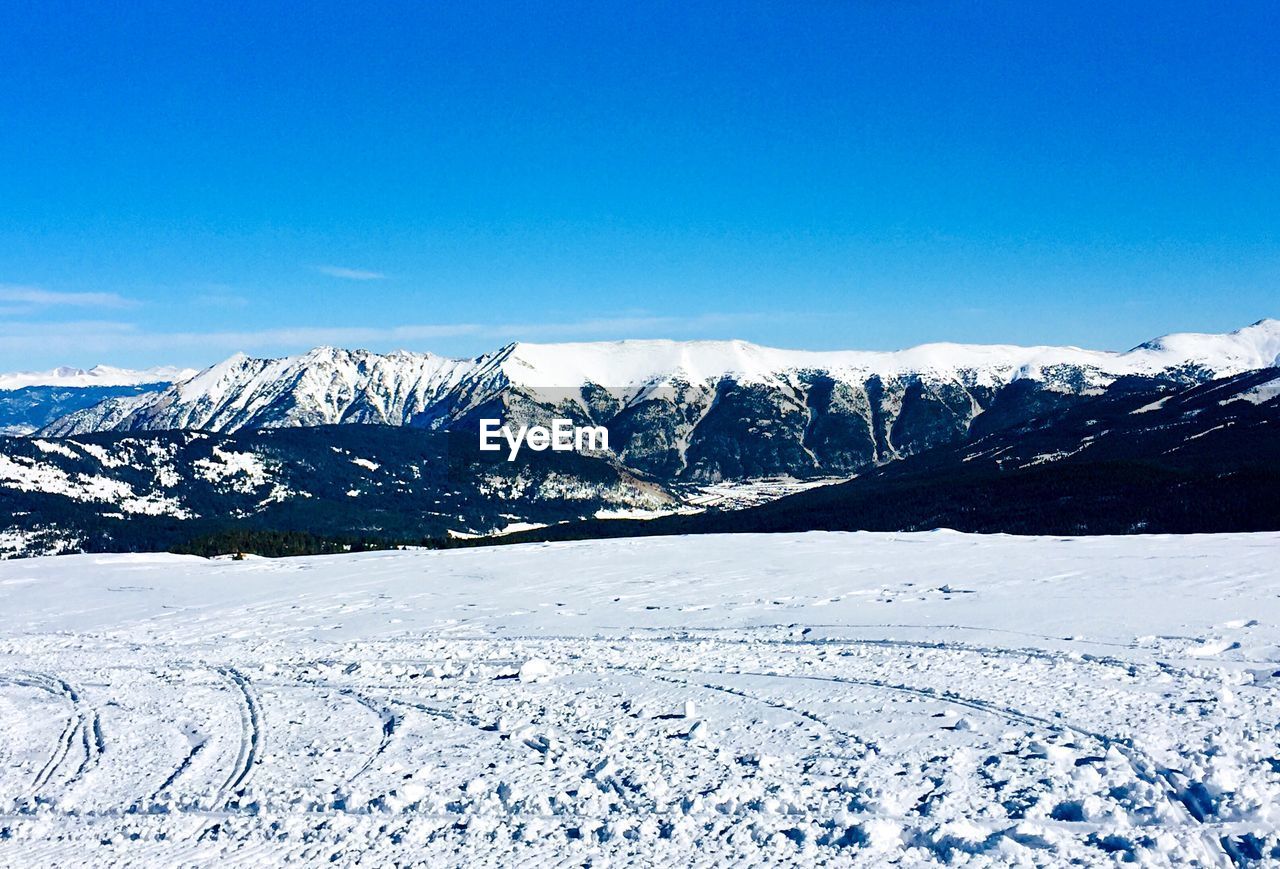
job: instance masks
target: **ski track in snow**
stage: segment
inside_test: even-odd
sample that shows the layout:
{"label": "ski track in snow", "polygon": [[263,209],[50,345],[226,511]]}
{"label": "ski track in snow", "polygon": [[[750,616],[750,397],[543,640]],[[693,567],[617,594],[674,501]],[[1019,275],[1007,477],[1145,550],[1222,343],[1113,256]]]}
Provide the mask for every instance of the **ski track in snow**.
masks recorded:
{"label": "ski track in snow", "polygon": [[219,670],[231,683],[238,694],[242,705],[241,713],[240,746],[237,757],[226,782],[219,790],[215,803],[224,808],[251,773],[262,742],[261,715],[256,696],[243,674],[233,668],[228,667]]}
{"label": "ski track in snow", "polygon": [[237,562],[162,555],[72,556],[0,564],[0,865],[389,864],[480,866],[805,864],[810,865],[1280,865],[1280,534],[1031,539],[935,532],[670,538]]}

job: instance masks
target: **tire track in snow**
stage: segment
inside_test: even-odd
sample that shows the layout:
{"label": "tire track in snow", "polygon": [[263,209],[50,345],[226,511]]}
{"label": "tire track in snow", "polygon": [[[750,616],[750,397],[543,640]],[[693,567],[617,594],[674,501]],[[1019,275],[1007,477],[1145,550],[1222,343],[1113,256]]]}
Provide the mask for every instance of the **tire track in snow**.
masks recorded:
{"label": "tire track in snow", "polygon": [[98,711],[83,701],[81,693],[68,682],[60,677],[39,673],[26,673],[13,676],[0,676],[0,680],[16,685],[44,691],[56,697],[65,698],[70,708],[66,724],[60,734],[54,748],[28,787],[26,797],[37,801],[41,799],[41,793],[65,765],[78,741],[85,755],[76,769],[67,778],[62,786],[66,787],[74,783],[96,764],[106,747]]}
{"label": "tire track in snow", "polygon": [[[401,705],[454,720],[458,717],[447,711],[389,697],[384,702],[380,702],[349,686],[342,686],[323,679],[302,678],[295,681],[265,683],[274,687],[283,688],[309,687],[321,691],[333,691],[356,702],[377,716],[380,722],[380,732],[379,743],[362,764],[344,780],[348,784],[367,772],[387,752],[404,718],[391,709],[391,704]],[[401,687],[367,684],[361,687],[389,690]]]}
{"label": "tire track in snow", "polygon": [[171,787],[191,766],[207,743],[200,742],[191,746],[188,752],[169,776],[152,792],[147,801],[149,803],[157,802],[161,794]]}
{"label": "tire track in snow", "polygon": [[100,716],[96,709],[80,702],[78,694],[64,681],[63,686],[69,693],[81,711],[81,735],[85,758],[68,783],[79,779],[92,767],[96,765],[106,746],[102,730]]}
{"label": "tire track in snow", "polygon": [[431,706],[415,701],[394,697],[389,697],[388,702],[416,710],[428,715],[455,723],[463,723],[478,729],[484,729],[484,722],[478,717],[468,713]]}
{"label": "tire track in snow", "polygon": [[[972,644],[955,641],[905,640],[878,638],[816,637],[811,639],[780,637],[744,637],[702,636],[699,632],[746,632],[754,628],[693,628],[655,636],[577,637],[570,635],[502,635],[503,640],[532,643],[548,641],[605,644],[697,644],[704,643],[728,646],[750,646],[754,645],[815,648],[849,646],[860,646],[876,648],[897,648],[966,653],[985,657],[1030,658],[1056,663],[1089,663],[1127,670],[1138,664],[1111,656],[1058,652],[1036,647],[1012,648]],[[784,630],[787,625],[759,626],[760,629]],[[466,638],[462,641],[485,643],[493,641],[482,638]],[[662,630],[662,629],[632,629],[627,630]]]}
{"label": "tire track in snow", "polygon": [[236,761],[226,781],[219,789],[213,800],[213,806],[225,808],[249,776],[261,750],[262,738],[262,724],[260,708],[256,694],[247,678],[235,668],[225,667],[217,670],[234,685],[241,702],[240,716],[241,720],[240,743]]}
{"label": "tire track in snow", "polygon": [[[770,700],[737,688],[708,682],[681,679],[633,670],[623,667],[610,668],[636,676],[642,676],[686,688],[700,687],[705,689],[724,693],[754,702],[801,717],[826,729],[849,743],[862,749],[864,753],[875,748],[874,743],[868,742],[853,734],[830,723],[815,713],[805,709],[778,701]],[[682,671],[664,671],[670,673]]]}
{"label": "tire track in snow", "polygon": [[725,673],[674,670],[663,672],[690,673],[708,677],[741,676],[794,680],[820,681],[889,691],[960,706],[1034,728],[1046,727],[1052,730],[1063,730],[1095,741],[1107,749],[1114,748],[1125,760],[1136,778],[1152,787],[1165,798],[1167,805],[1189,828],[1202,830],[1202,856],[1210,865],[1233,866],[1232,861],[1218,839],[1204,826],[1202,818],[1192,811],[1183,792],[1174,787],[1169,771],[1161,771],[1153,761],[1127,740],[1122,740],[1059,720],[1049,719],[1011,707],[962,696],[950,691],[945,692],[876,680],[809,674],[794,674],[736,671]]}
{"label": "tire track in snow", "polygon": [[[28,788],[27,796],[35,799],[67,757],[74,742],[75,734],[79,726],[78,717],[73,708],[68,714],[67,721],[51,753],[42,767],[36,774]],[[43,689],[52,694],[56,693],[51,686],[38,682],[22,680],[14,680],[15,684]]]}
{"label": "tire track in snow", "polygon": [[[736,675],[828,681],[882,689],[961,706],[983,713],[998,715],[1027,726],[1066,730],[1095,741],[1107,748],[1114,748],[1127,762],[1136,778],[1152,786],[1163,795],[1171,810],[1190,826],[1202,825],[1207,818],[1201,800],[1186,785],[1178,783],[1179,771],[1162,769],[1129,741],[1117,739],[1061,720],[1045,718],[1018,709],[943,692],[875,680],[799,674],[760,673],[735,670],[721,675]],[[943,641],[924,641],[858,638],[816,638],[812,639],[700,636],[696,629],[666,636],[593,638],[587,641],[617,645],[646,643],[655,645],[708,643],[725,646],[779,646],[783,647],[860,646],[878,648],[905,648],[966,654],[1040,659],[1051,663],[1090,663],[1130,670],[1139,664],[1107,656],[1083,655],[1078,658],[1072,654],[1033,648],[1012,649]],[[1231,865],[1220,842],[1206,835],[1204,857],[1214,864]],[[511,638],[532,643],[548,640],[569,640],[567,636],[533,635]],[[748,693],[723,686],[703,684],[707,688],[750,698]],[[1159,663],[1160,668],[1177,676],[1191,678],[1193,674]],[[777,706],[826,723],[795,707]],[[642,673],[625,667],[608,667],[627,672]],[[753,698],[772,705],[761,698]]]}

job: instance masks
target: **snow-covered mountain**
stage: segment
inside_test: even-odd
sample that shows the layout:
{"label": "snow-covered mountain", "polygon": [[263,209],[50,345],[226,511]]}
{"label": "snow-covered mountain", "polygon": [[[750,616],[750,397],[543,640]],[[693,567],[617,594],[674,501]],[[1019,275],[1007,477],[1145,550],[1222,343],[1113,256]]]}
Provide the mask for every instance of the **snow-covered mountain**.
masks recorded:
{"label": "snow-covered mountain", "polygon": [[53,422],[41,434],[60,437],[107,430],[197,429],[217,432],[341,423],[375,423],[443,429],[465,429],[480,414],[527,419],[563,415],[608,425],[624,464],[662,477],[704,480],[851,472],[965,437],[972,422],[1014,388],[1020,402],[1003,402],[1003,412],[1096,392],[1131,377],[1193,383],[1275,365],[1280,361],[1280,320],[1265,320],[1227,335],[1177,334],[1150,341],[1123,353],[1040,346],[932,344],[895,352],[778,350],[739,341],[630,341],[566,344],[516,343],[469,361],[403,351],[387,355],[325,347],[274,361],[237,355],[159,393],[111,399]]}
{"label": "snow-covered mountain", "polygon": [[0,373],[0,391],[13,390],[36,386],[65,387],[124,386],[174,382],[188,379],[197,373],[196,369],[167,366],[136,370],[99,365],[89,369],[62,366],[46,371],[36,372],[28,371],[9,373]]}
{"label": "snow-covered mountain", "polygon": [[[915,437],[923,453],[865,468],[846,486],[829,486],[839,461],[866,461],[856,416],[826,407],[822,415],[800,416],[781,403],[782,389],[721,384],[684,446],[684,467],[663,467],[661,449],[643,450],[645,440],[660,440],[691,406],[653,399],[615,415],[621,455],[522,451],[517,462],[481,450],[472,431],[377,425],[273,427],[212,434],[195,431],[108,432],[64,438],[0,438],[0,556],[74,549],[124,551],[166,548],[227,528],[318,534],[340,539],[413,540],[461,532],[473,535],[552,526],[532,534],[569,539],[595,535],[782,528],[956,528],[1024,533],[1123,533],[1136,530],[1182,532],[1280,529],[1280,440],[1280,368],[1272,367],[1199,383],[1171,377],[1127,377],[1106,388],[1067,394],[1024,379],[987,393],[995,396],[961,435],[945,427],[947,390],[928,392],[918,383],[890,431]],[[704,519],[671,517],[635,524],[577,524],[577,520],[637,518],[711,510]],[[734,511],[789,495],[777,510]],[[525,394],[510,386],[511,408],[524,412]]]}
{"label": "snow-covered mountain", "polygon": [[302,355],[277,359],[255,359],[239,353],[151,397],[106,402],[52,426],[47,433],[58,434],[105,430],[196,429],[221,432],[255,429],[346,423],[407,424],[413,416],[434,405],[474,367],[473,362],[405,352],[380,355],[364,351],[320,347]]}
{"label": "snow-covered mountain", "polygon": [[0,374],[0,435],[22,435],[29,434],[68,414],[97,404],[108,399],[136,398],[145,393],[158,392],[172,382],[187,379],[195,374],[196,370],[168,367],[134,370],[97,366],[91,369],[60,367],[49,371]]}
{"label": "snow-covered mountain", "polygon": [[1227,334],[1180,333],[1162,337],[1121,353],[1067,347],[933,343],[898,351],[799,351],[768,348],[741,341],[631,341],[555,344],[515,344],[503,361],[503,370],[513,383],[528,386],[595,384],[608,387],[647,385],[666,381],[707,382],[729,375],[742,383],[776,383],[792,372],[821,371],[844,380],[913,376],[997,386],[1019,377],[1053,382],[1055,373],[1070,370],[1082,373],[1091,385],[1103,386],[1124,375],[1152,376],[1173,370],[1199,369],[1222,376],[1280,364],[1280,320],[1268,319]]}
{"label": "snow-covered mountain", "polygon": [[1192,385],[1136,379],[1024,421],[975,425],[965,440],[866,471],[837,485],[814,486],[744,510],[677,515],[645,522],[600,522],[560,525],[520,533],[518,542],[584,539],[614,536],[766,531],[925,530],[940,527],[979,533],[1050,534],[1204,533],[1280,529],[1280,369],[1272,367]]}

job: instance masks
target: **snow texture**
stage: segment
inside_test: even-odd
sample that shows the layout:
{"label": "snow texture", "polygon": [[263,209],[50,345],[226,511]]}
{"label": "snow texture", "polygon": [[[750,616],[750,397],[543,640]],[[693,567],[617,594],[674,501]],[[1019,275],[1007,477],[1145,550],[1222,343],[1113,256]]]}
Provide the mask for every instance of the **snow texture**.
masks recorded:
{"label": "snow texture", "polygon": [[1275,865],[1280,844],[1280,534],[1045,539],[939,533],[683,537],[235,562],[168,555],[69,556],[0,563],[0,865],[354,865],[1017,865]]}

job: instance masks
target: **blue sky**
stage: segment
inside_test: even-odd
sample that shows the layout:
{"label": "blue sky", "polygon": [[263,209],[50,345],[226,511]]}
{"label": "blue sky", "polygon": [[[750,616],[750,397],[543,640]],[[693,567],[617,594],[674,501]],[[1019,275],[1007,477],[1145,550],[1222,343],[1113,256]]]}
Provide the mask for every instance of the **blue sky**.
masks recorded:
{"label": "blue sky", "polygon": [[512,340],[739,337],[777,346],[889,348],[936,340],[1066,343],[1122,349],[1165,331],[1225,331],[1280,312],[1280,3],[864,1],[739,3],[345,3],[8,3],[0,12],[0,370],[95,364],[206,364],[237,350],[272,356],[323,343],[470,355]]}

